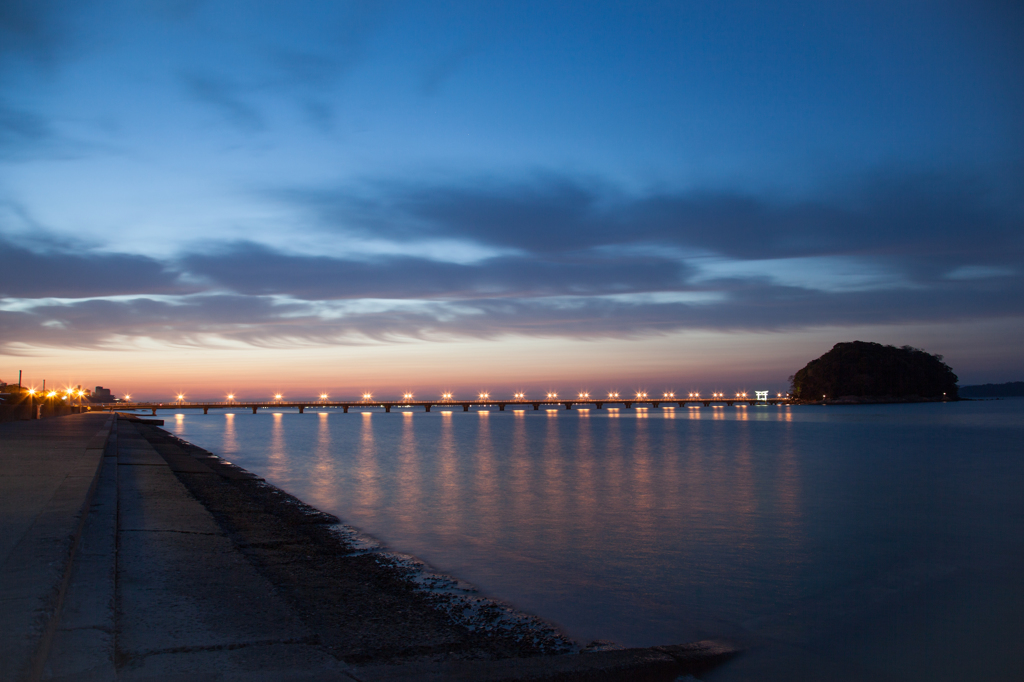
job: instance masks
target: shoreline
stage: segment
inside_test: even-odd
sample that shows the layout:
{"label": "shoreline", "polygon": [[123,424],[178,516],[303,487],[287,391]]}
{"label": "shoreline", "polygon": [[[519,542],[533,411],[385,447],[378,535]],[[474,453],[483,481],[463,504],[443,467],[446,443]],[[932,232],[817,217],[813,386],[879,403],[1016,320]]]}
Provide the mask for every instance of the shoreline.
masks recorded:
{"label": "shoreline", "polygon": [[358,541],[359,532],[251,473],[140,418],[123,412],[118,418],[134,423],[136,429],[163,457],[186,489],[206,508],[244,556],[316,633],[318,642],[331,655],[361,671],[355,679],[559,679],[569,674],[574,679],[669,679],[717,666],[740,651],[733,642],[708,640],[689,644],[627,649],[597,643],[584,648],[541,619],[482,595],[455,577],[434,573],[420,560],[393,552],[375,542],[369,548]]}
{"label": "shoreline", "polygon": [[900,404],[914,404],[956,402],[971,401],[976,399],[959,397],[951,398],[942,397],[930,398],[912,397],[902,398],[890,396],[875,397],[867,396],[844,396],[836,399],[818,400],[806,400],[794,399],[791,405],[877,405]]}
{"label": "shoreline", "polygon": [[[585,649],[539,617],[517,610],[511,605],[479,594],[477,588],[456,577],[437,572],[417,557],[389,548],[378,540],[347,524],[332,514],[316,509],[293,495],[236,465],[163,429],[163,439],[172,440],[189,455],[244,490],[245,494],[256,500],[271,514],[285,519],[287,524],[299,528],[326,552],[334,552],[348,558],[365,557],[372,559],[380,570],[396,582],[407,583],[417,596],[422,595],[432,607],[443,612],[456,626],[483,633],[483,637],[495,640],[503,654],[510,646],[504,640],[510,637],[518,642],[532,642],[515,648],[517,655],[548,655],[577,652]],[[194,479],[178,475],[186,486],[202,503],[213,502],[209,489],[197,485]],[[233,512],[220,506],[220,518],[237,532],[239,520],[228,518]]]}

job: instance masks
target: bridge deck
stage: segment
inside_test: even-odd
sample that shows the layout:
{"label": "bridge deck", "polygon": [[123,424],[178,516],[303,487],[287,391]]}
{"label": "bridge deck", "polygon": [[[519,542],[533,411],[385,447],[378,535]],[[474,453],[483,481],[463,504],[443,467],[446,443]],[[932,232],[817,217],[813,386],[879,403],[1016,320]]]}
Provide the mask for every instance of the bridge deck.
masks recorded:
{"label": "bridge deck", "polygon": [[422,407],[428,412],[433,408],[454,408],[461,407],[468,412],[470,408],[496,407],[503,412],[507,407],[538,410],[543,406],[563,407],[567,410],[582,406],[602,409],[606,406],[623,406],[628,409],[644,406],[658,407],[667,406],[758,405],[787,405],[793,403],[787,398],[773,398],[763,401],[747,398],[675,398],[669,399],[599,399],[477,400],[402,401],[237,401],[203,402],[125,402],[93,404],[93,409],[114,410],[151,410],[154,415],[157,410],[180,409],[203,409],[205,414],[210,409],[252,409],[255,413],[257,409],[295,408],[302,412],[306,409],[329,408],[340,408],[347,413],[349,409],[384,408],[387,413],[394,409]]}

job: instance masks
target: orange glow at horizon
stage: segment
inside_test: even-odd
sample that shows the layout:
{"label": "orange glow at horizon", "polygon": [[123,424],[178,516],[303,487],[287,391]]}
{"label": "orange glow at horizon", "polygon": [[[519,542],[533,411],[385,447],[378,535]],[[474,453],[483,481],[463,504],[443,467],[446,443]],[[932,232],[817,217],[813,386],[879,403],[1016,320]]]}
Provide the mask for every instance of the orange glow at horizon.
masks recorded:
{"label": "orange glow at horizon", "polygon": [[[192,401],[223,400],[229,385],[236,400],[262,400],[277,393],[297,399],[313,399],[322,393],[348,400],[366,394],[394,400],[406,393],[475,399],[483,382],[491,387],[489,394],[505,400],[519,393],[538,396],[576,395],[581,382],[614,399],[622,399],[614,386],[646,386],[640,391],[656,397],[680,384],[728,395],[756,389],[785,394],[788,376],[841,340],[864,338],[896,345],[910,344],[940,354],[960,373],[958,354],[974,357],[977,331],[967,334],[961,327],[923,326],[915,327],[825,328],[803,332],[744,334],[688,332],[640,338],[591,340],[519,337],[441,342],[409,340],[402,343],[268,349],[244,346],[234,349],[191,347],[98,350],[37,348],[14,356],[0,356],[0,380],[24,370],[24,384],[35,385],[107,386],[117,394],[140,400],[172,401],[180,394]],[[1006,336],[1012,324],[990,332],[992,336]]]}

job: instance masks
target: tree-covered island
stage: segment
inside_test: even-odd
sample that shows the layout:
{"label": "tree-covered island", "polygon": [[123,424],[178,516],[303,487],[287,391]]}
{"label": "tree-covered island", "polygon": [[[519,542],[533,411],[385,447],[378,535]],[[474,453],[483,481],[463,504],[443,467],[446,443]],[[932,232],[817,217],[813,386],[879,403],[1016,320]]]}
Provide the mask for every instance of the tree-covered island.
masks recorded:
{"label": "tree-covered island", "polygon": [[943,362],[943,358],[909,346],[897,347],[870,342],[855,341],[836,344],[830,351],[810,362],[791,377],[791,395],[798,400],[812,402],[862,403],[871,402],[904,402],[950,400],[958,399],[958,378],[951,368]]}

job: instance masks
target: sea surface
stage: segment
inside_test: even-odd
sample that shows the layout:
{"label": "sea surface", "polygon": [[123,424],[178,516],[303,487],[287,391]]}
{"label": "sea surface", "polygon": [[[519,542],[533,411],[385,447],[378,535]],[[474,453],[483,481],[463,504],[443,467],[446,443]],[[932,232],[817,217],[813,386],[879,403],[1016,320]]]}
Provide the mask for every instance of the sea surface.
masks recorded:
{"label": "sea surface", "polygon": [[477,586],[482,592],[550,621],[582,644],[601,639],[625,646],[668,644],[721,636],[738,637],[749,650],[702,680],[1024,680],[1024,399],[934,404],[867,406],[724,407],[654,409],[455,412],[306,410],[165,413],[166,429],[259,475],[395,550]]}

